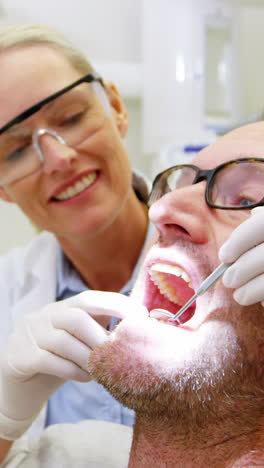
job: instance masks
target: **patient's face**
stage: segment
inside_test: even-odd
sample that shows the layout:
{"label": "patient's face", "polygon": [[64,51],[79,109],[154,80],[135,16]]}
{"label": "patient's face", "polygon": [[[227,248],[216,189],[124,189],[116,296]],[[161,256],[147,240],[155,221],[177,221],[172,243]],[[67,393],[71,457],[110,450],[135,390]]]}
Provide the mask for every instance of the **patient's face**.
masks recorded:
{"label": "patient's face", "polygon": [[[232,299],[232,291],[225,289],[220,279],[213,287],[197,300],[196,304],[182,316],[181,324],[166,322],[136,314],[125,319],[118,325],[110,340],[94,352],[91,361],[91,369],[94,376],[125,404],[141,412],[162,417],[166,414],[184,418],[188,409],[192,408],[192,414],[204,413],[218,398],[221,406],[224,399],[236,398],[238,394],[253,392],[257,394],[259,388],[263,388],[262,357],[264,323],[263,308],[259,305],[241,307]],[[168,193],[152,206],[149,219],[156,224],[158,231],[157,240],[148,253],[132,295],[149,309],[160,307],[176,312],[219,263],[218,250],[237,225],[242,222],[251,214],[247,211],[226,211],[209,208],[204,200],[205,180],[197,184]],[[264,123],[258,123],[236,130],[201,152],[192,163],[207,170],[229,160],[248,156],[264,157]],[[177,276],[167,273],[168,265],[178,268]]]}

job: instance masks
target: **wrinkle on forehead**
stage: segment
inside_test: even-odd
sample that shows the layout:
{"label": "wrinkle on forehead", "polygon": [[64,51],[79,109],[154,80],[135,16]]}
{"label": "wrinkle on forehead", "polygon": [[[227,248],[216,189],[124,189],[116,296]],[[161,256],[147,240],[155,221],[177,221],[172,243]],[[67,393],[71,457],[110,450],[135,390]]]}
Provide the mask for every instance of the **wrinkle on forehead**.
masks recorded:
{"label": "wrinkle on forehead", "polygon": [[217,141],[200,151],[192,161],[192,163],[203,169],[210,169],[230,160],[249,157],[257,157],[264,158],[264,122],[255,122],[235,129],[219,138]]}

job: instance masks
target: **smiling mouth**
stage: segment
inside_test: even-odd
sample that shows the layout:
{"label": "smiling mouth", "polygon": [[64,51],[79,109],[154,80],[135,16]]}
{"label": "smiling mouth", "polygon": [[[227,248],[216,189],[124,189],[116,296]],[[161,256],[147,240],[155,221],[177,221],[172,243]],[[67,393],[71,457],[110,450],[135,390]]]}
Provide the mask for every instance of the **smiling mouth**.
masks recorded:
{"label": "smiling mouth", "polygon": [[[147,282],[146,295],[144,303],[149,311],[156,308],[164,309],[174,314],[194,295],[194,291],[191,280],[187,273],[182,268],[177,265],[174,265],[162,263],[155,263],[150,268]],[[191,319],[195,312],[196,306],[194,302],[179,318],[179,323],[182,324]],[[164,316],[162,320],[167,321],[177,326],[177,322],[172,322],[169,318]]]}
{"label": "smiling mouth", "polygon": [[83,177],[75,183],[58,194],[54,197],[53,196],[53,200],[60,201],[68,200],[69,199],[74,197],[85,190],[86,189],[91,185],[93,184],[97,177],[97,173],[98,172],[94,171]]}

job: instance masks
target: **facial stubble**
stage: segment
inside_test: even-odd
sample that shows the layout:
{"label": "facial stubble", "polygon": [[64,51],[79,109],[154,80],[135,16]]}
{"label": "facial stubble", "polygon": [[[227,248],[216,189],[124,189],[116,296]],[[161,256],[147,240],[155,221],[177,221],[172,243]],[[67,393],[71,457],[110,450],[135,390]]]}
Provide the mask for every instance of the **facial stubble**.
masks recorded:
{"label": "facial stubble", "polygon": [[[131,345],[131,338],[122,325],[116,339],[110,340],[99,347],[92,353],[89,366],[92,376],[123,404],[135,410],[137,414],[146,418],[175,426],[179,426],[194,430],[199,430],[208,424],[210,420],[221,422],[231,417],[233,425],[237,427],[242,423],[249,429],[258,421],[258,415],[263,414],[263,377],[259,370],[259,363],[253,353],[249,356],[247,345],[244,341],[243,334],[223,334],[213,343],[208,343],[208,352],[200,356],[199,362],[192,366],[187,364],[185,368],[168,370],[168,366],[153,362],[137,350],[137,346]],[[255,334],[255,325],[249,323],[248,319],[252,313],[252,308],[243,308],[240,313],[240,321],[244,321],[247,332],[247,337]],[[237,311],[228,310],[225,314],[231,324],[237,323]],[[253,339],[255,343],[260,339],[258,331]],[[255,310],[254,315],[260,312]],[[238,419],[243,421],[238,424]]]}

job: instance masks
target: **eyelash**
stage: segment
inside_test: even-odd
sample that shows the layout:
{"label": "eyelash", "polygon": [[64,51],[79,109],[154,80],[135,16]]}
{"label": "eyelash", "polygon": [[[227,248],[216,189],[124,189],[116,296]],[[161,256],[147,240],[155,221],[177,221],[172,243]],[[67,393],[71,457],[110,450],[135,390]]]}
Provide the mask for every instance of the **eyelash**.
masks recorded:
{"label": "eyelash", "polygon": [[83,111],[73,114],[67,118],[63,120],[62,121],[60,125],[69,125],[77,123],[80,121],[84,114],[84,111]]}
{"label": "eyelash", "polygon": [[28,147],[30,143],[26,144],[28,145],[24,145],[18,148],[14,151],[7,155],[6,160],[6,161],[10,161],[9,162],[15,159],[19,159],[22,155],[23,157],[23,151]]}

